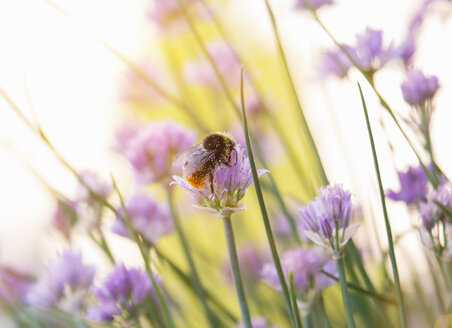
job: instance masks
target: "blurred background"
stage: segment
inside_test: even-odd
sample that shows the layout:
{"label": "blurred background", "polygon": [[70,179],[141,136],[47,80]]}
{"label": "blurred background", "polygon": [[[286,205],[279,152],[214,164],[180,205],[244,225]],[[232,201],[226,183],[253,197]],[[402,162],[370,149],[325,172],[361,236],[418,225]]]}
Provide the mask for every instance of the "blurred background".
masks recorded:
{"label": "blurred background", "polygon": [[[27,117],[38,120],[54,145],[71,165],[80,170],[91,169],[107,180],[111,171],[126,191],[132,189],[133,176],[125,160],[113,151],[115,131],[125,122],[170,116],[185,123],[187,118],[166,105],[162,105],[153,113],[131,101],[124,101],[130,91],[130,69],[86,31],[84,26],[133,62],[155,67],[159,83],[165,84],[169,66],[164,60],[171,54],[180,59],[186,48],[178,48],[171,44],[171,34],[162,42],[161,32],[147,17],[153,1],[139,0],[55,0],[56,4],[72,15],[77,22],[68,18],[45,1],[29,0],[0,1],[0,85],[16,103]],[[318,70],[321,51],[335,47],[308,13],[293,10],[292,0],[277,0],[272,2],[290,67],[306,116],[330,180],[344,185],[352,191],[364,214],[373,214],[382,219],[371,154],[356,82],[360,82],[367,100],[381,162],[383,181],[386,188],[399,188],[395,170],[416,164],[416,158],[362,77],[355,70],[345,79],[319,77]],[[5,101],[0,98],[0,265],[11,266],[33,275],[42,270],[42,264],[66,244],[49,226],[56,201],[38,178],[37,174],[55,189],[68,196],[76,194],[76,180],[18,118]],[[264,83],[271,80],[265,94],[271,106],[270,110],[280,121],[288,135],[294,135],[298,127],[285,92],[287,86],[278,58],[268,15],[261,0],[209,1],[223,24],[237,50]],[[439,164],[447,175],[452,175],[452,153],[450,149],[452,113],[452,47],[447,40],[452,40],[452,28],[450,6],[438,3],[427,18],[420,33],[414,66],[438,76],[441,86],[436,98],[437,107],[432,122],[433,143]],[[390,1],[338,0],[335,5],[322,9],[321,18],[340,41],[352,43],[356,34],[368,27],[384,30],[384,44],[401,40],[421,1],[406,0]],[[389,65],[376,76],[376,84],[389,103],[403,115],[410,108],[403,101],[399,88],[405,74],[395,65]],[[306,201],[298,185],[287,183],[292,178],[282,173],[287,166],[281,150],[274,148],[271,172],[280,178],[283,194]],[[391,203],[389,209],[395,236],[411,228],[405,206]],[[116,236],[107,235],[119,257],[131,264],[140,262],[131,246]],[[416,231],[404,237],[402,245],[409,245],[405,250],[414,252],[420,245]],[[375,227],[367,227],[373,246],[378,243],[376,230],[385,244],[383,221]],[[221,126],[213,121],[219,117],[213,108],[208,120],[212,130],[220,130]],[[86,239],[75,240],[77,247],[87,250],[94,249]],[[84,252],[88,262],[97,262],[99,252]],[[294,141],[298,156],[302,158],[304,150]],[[403,277],[409,269],[402,265],[400,269]],[[390,139],[394,152],[387,146]]]}

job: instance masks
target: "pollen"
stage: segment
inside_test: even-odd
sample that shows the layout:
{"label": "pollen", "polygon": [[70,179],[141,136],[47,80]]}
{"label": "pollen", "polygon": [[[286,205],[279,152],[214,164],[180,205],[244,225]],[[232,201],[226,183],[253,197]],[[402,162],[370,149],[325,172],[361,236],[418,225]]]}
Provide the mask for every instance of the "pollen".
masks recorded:
{"label": "pollen", "polygon": [[192,175],[188,176],[187,175],[186,179],[189,184],[193,187],[197,189],[200,189],[204,187],[206,178],[204,175],[204,177],[198,176],[195,174]]}

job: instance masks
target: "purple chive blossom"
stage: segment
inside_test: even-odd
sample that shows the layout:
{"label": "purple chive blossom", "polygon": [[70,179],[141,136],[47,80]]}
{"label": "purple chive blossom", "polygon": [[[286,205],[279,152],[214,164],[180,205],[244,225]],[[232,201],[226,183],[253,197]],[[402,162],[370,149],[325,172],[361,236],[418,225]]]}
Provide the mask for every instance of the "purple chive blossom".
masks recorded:
{"label": "purple chive blossom", "polygon": [[[251,319],[251,323],[253,328],[278,328],[278,326],[274,325],[270,325],[266,319],[262,317],[256,317]],[[241,322],[234,327],[236,328],[243,328],[245,327],[243,323]]]}
{"label": "purple chive blossom", "polygon": [[172,164],[174,158],[177,154],[186,150],[193,144],[195,137],[194,133],[180,124],[170,120],[164,120],[160,121],[152,122],[144,126],[131,137],[125,145],[121,153],[128,159],[132,166],[139,182],[145,184],[155,182],[168,183],[174,171]]}
{"label": "purple chive blossom", "polygon": [[[152,7],[147,14],[147,18],[151,21],[156,24],[159,32],[167,35],[177,33],[184,30],[187,25],[179,7],[177,0],[155,0]],[[195,14],[197,18],[203,18],[207,17],[206,13],[197,4],[195,0],[183,0],[184,4],[191,15]]]}
{"label": "purple chive blossom", "polygon": [[[297,291],[302,294],[304,301],[309,305],[316,293],[336,282],[324,274],[320,272],[321,269],[333,275],[337,276],[335,264],[329,256],[321,249],[316,247],[306,248],[299,247],[295,249],[287,251],[281,255],[281,264],[287,279],[289,271],[293,272],[294,285]],[[273,262],[265,265],[262,271],[262,277],[265,282],[280,292],[281,289],[276,269]]]}
{"label": "purple chive blossom", "polygon": [[[323,53],[319,67],[319,72],[320,78],[324,78],[330,75],[336,76],[340,78],[344,78],[347,74],[352,64],[346,54],[340,49],[334,50],[328,50]],[[354,50],[349,47],[350,46],[345,46],[348,52],[350,53]]]}
{"label": "purple chive blossom", "polygon": [[348,241],[357,231],[359,224],[351,224],[352,208],[351,193],[345,190],[339,185],[330,185],[320,189],[316,198],[303,207],[300,211],[301,220],[307,229],[303,233],[315,243],[319,245],[330,249],[335,256],[341,256],[342,250],[345,245]]}
{"label": "purple chive blossom", "polygon": [[31,287],[26,297],[28,303],[37,307],[47,309],[56,307],[71,313],[78,312],[83,310],[86,296],[95,274],[95,270],[94,266],[83,264],[81,253],[70,250],[66,250],[55,259],[49,262],[42,278]]}
{"label": "purple chive blossom", "polygon": [[452,186],[449,184],[441,184],[437,190],[432,190],[428,195],[426,202],[421,203],[419,209],[422,223],[419,230],[422,241],[424,245],[435,253],[444,260],[452,260],[452,245],[450,241],[452,237],[452,220],[447,214],[437,203],[439,203],[450,210],[452,210]]}
{"label": "purple chive blossom", "polygon": [[77,203],[69,200],[57,200],[57,206],[54,212],[51,223],[54,228],[61,233],[66,240],[71,240],[71,231],[72,227],[76,224],[78,219],[77,214]]}
{"label": "purple chive blossom", "polygon": [[[225,80],[226,84],[231,87],[238,86],[240,79],[238,78],[240,75],[240,64],[232,48],[225,41],[214,41],[207,44],[207,50],[218,68],[219,72]],[[208,87],[212,87],[217,90],[221,88],[217,77],[210,63],[205,57],[201,59],[192,61],[187,63],[184,73],[185,77],[191,82]]]}
{"label": "purple chive blossom", "polygon": [[[254,244],[250,243],[242,246],[238,250],[238,259],[242,277],[244,280],[257,281],[260,277],[264,262],[268,257]],[[223,269],[226,275],[230,282],[232,282],[232,278],[230,264],[229,260],[225,258],[223,262]]]}
{"label": "purple chive blossom", "polygon": [[[126,204],[126,211],[130,218],[132,225],[136,232],[140,234],[147,241],[151,243],[155,243],[163,236],[169,234],[173,231],[173,225],[167,209],[165,208],[149,195],[143,194],[135,194]],[[112,231],[123,236],[129,236],[128,230],[123,218],[123,213],[121,209],[119,209],[120,216],[116,218],[116,220],[112,228]]]}
{"label": "purple chive blossom", "polygon": [[407,75],[407,80],[401,84],[401,88],[404,100],[409,104],[413,106],[421,106],[425,104],[425,102],[432,99],[437,91],[439,87],[438,80],[436,76],[426,76],[419,70],[410,70]]}
{"label": "purple chive blossom", "polygon": [[93,321],[100,322],[108,322],[113,320],[117,316],[122,316],[125,321],[132,321],[137,317],[129,317],[133,315],[137,316],[139,308],[146,299],[154,299],[154,294],[151,281],[148,275],[144,272],[135,268],[128,269],[122,264],[117,264],[111,273],[107,275],[101,285],[93,288],[92,292],[97,299],[97,303],[87,309],[87,318]]}
{"label": "purple chive blossom", "polygon": [[15,308],[23,302],[26,296],[28,290],[31,285],[31,278],[10,268],[4,267],[0,267],[0,305],[5,305],[9,308]]}
{"label": "purple chive blossom", "polygon": [[[191,186],[184,178],[177,176],[173,176],[174,180],[173,183],[178,185],[187,191],[195,202],[195,207],[205,210],[219,217],[228,217],[235,212],[246,210],[245,205],[239,201],[244,197],[246,189],[253,183],[252,174],[248,158],[246,154],[246,150],[239,145],[236,145],[236,157],[233,155],[231,167],[221,166],[215,170],[214,174],[213,185],[214,193],[212,194],[208,183],[201,189],[197,189]],[[259,176],[269,171],[260,168],[257,172]]]}
{"label": "purple chive blossom", "polygon": [[331,5],[333,4],[333,0],[296,0],[294,5],[294,9],[311,9],[316,10],[325,5]]}
{"label": "purple chive blossom", "polygon": [[[423,170],[421,165],[413,167],[409,167],[406,172],[398,171],[397,174],[399,178],[400,184],[400,191],[388,190],[385,195],[390,199],[396,201],[400,201],[404,202],[408,205],[418,204],[418,203],[426,198],[427,191],[428,179]],[[432,171],[430,167],[429,169],[430,173]]]}

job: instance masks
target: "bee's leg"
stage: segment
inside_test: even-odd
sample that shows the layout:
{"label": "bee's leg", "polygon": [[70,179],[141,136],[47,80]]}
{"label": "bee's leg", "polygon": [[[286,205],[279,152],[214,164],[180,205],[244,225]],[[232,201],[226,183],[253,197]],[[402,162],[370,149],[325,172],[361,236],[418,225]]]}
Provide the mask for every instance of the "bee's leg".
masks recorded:
{"label": "bee's leg", "polygon": [[213,172],[211,172],[209,173],[210,187],[211,193],[213,196],[214,192],[213,179],[214,179]]}

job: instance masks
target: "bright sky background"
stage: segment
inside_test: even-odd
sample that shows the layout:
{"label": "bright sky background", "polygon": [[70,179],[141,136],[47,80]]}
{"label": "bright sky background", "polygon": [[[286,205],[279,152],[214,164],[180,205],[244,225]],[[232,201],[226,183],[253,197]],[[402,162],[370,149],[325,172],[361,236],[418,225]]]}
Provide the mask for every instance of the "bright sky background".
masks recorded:
{"label": "bright sky background", "polygon": [[[110,170],[114,171],[120,166],[110,151],[114,126],[118,124],[122,115],[119,99],[119,84],[125,70],[124,65],[101,46],[79,26],[62,15],[42,0],[1,0],[0,5],[0,85],[30,118],[32,112],[23,88],[26,84],[39,120],[52,141],[70,163],[77,168],[92,168],[107,177]],[[387,186],[398,186],[384,141],[384,135],[376,123],[379,117],[386,117],[366,85],[358,75],[352,75],[350,82],[341,83],[333,79],[321,85],[315,78],[315,61],[320,46],[332,47],[327,37],[309,16],[290,11],[291,0],[273,1],[291,66],[300,88],[309,121],[329,174],[333,181],[343,183],[358,194],[370,197],[369,184],[374,179],[371,155],[355,82],[356,78],[363,84],[379,141],[384,180]],[[24,158],[38,170],[52,186],[69,195],[74,192],[75,182],[70,174],[60,166],[46,149],[23,125],[4,101],[0,100],[0,264],[10,264],[32,271],[39,267],[43,260],[53,254],[56,246],[46,231],[54,205],[51,197],[19,158]],[[135,60],[139,59],[154,32],[144,17],[150,1],[140,0],[54,0],[61,6],[125,55]],[[442,22],[437,15],[426,23],[421,39],[417,65],[426,72],[438,75],[442,85],[437,101],[438,108],[433,121],[433,139],[441,166],[452,176],[452,158],[450,149],[452,113],[452,62],[452,24]],[[360,0],[342,0],[333,8],[322,11],[321,16],[339,40],[352,42],[355,34],[368,26],[384,29],[386,42],[402,38],[407,22],[421,1],[403,0],[366,1]],[[260,0],[234,0],[224,15],[231,15],[229,26],[256,26],[246,30],[270,48],[274,46],[267,15]],[[406,108],[401,99],[399,85],[403,78],[400,73],[389,70],[377,78],[377,83],[382,92],[392,105]],[[385,120],[398,153],[395,159],[400,169],[416,160],[390,121]],[[346,150],[345,154],[339,147],[341,141],[331,119],[328,102],[332,104]],[[356,173],[355,179],[343,173],[349,164]],[[390,206],[394,213],[406,214],[401,206]],[[406,226],[395,222],[396,230],[403,230]],[[329,99],[321,95],[326,89]]]}

